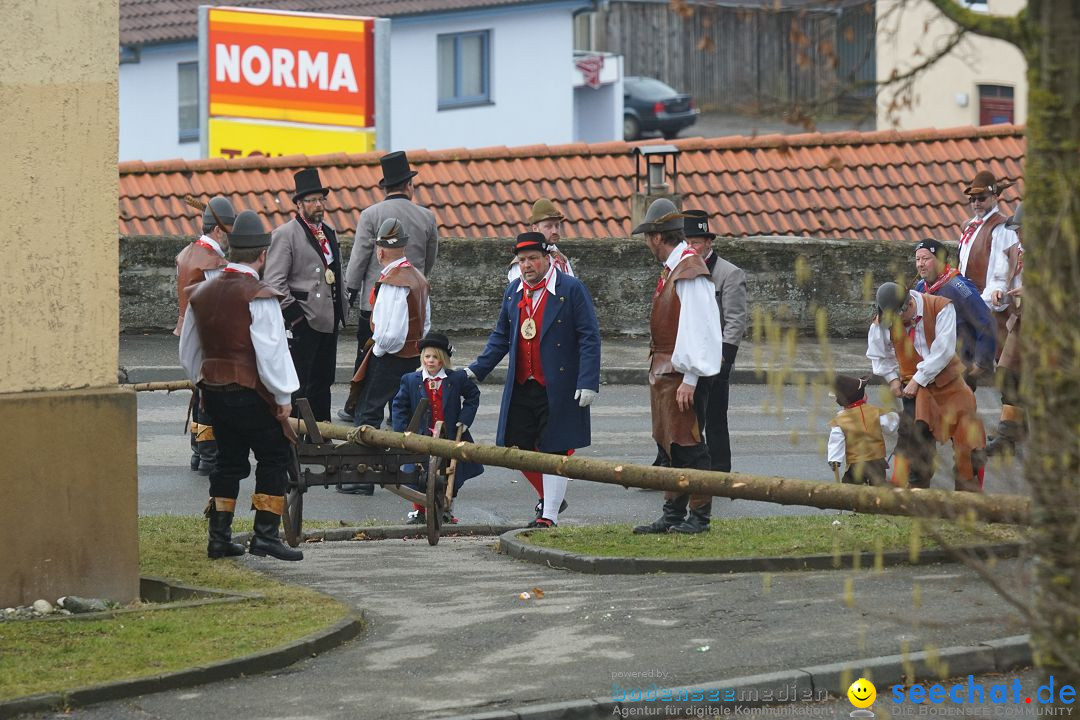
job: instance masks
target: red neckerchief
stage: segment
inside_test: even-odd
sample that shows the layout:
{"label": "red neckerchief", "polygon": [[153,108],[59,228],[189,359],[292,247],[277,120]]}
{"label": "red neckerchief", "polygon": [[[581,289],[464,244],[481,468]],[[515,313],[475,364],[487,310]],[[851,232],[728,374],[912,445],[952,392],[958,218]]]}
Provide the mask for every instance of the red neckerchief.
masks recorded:
{"label": "red neckerchief", "polygon": [[944,273],[931,285],[926,288],[925,292],[928,294],[933,294],[953,277],[959,275],[959,271],[946,264]]}
{"label": "red neckerchief", "polygon": [[964,228],[960,242],[960,248],[962,249],[974,236],[984,222],[984,218],[978,218],[969,222]]}
{"label": "red neckerchief", "polygon": [[907,331],[908,337],[914,348],[914,342],[915,334],[918,323],[922,321],[923,317],[922,315],[916,315]]}
{"label": "red neckerchief", "polygon": [[376,290],[378,286],[391,270],[402,267],[412,267],[407,259],[390,269],[385,269],[381,271],[378,281],[372,288],[369,294],[369,305],[374,306],[377,295]]}
{"label": "red neckerchief", "polygon": [[[518,304],[519,309],[524,309],[527,317],[532,317],[536,310],[543,305],[546,299],[548,282],[551,276],[547,274],[543,281],[533,286],[528,285],[522,275],[522,298]],[[532,303],[529,302],[529,296],[537,291],[541,292],[539,299],[533,299]]]}
{"label": "red neckerchief", "polygon": [[866,404],[867,400],[864,396],[863,398],[848,405],[844,406],[844,409],[850,409]]}
{"label": "red neckerchief", "polygon": [[319,243],[322,251],[324,263],[328,265],[330,261],[326,259],[328,255],[332,259],[332,254],[328,240],[322,228],[321,221],[318,226],[312,225],[300,212],[296,215],[301,221],[311,232]]}
{"label": "red neckerchief", "polygon": [[[667,278],[672,271],[665,263],[663,268],[654,293],[654,298],[658,296],[662,291],[666,283]],[[682,253],[680,256],[680,260],[688,255],[697,255],[696,251],[691,247],[688,246]]]}

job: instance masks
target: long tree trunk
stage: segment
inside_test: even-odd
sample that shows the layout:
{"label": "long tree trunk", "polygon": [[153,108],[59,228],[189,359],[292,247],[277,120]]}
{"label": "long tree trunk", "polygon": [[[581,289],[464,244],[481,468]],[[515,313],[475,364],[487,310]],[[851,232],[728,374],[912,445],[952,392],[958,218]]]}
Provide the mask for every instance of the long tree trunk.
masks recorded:
{"label": "long tree trunk", "polygon": [[1045,675],[1055,676],[1055,687],[1080,685],[1080,367],[1076,353],[1080,345],[1080,94],[1080,4],[1072,0],[1029,0],[1024,23],[1029,85],[1024,211],[1025,310],[1023,326],[1026,348],[1023,387],[1031,427],[1024,470],[1032,489],[1035,558],[1033,643],[1038,663]]}

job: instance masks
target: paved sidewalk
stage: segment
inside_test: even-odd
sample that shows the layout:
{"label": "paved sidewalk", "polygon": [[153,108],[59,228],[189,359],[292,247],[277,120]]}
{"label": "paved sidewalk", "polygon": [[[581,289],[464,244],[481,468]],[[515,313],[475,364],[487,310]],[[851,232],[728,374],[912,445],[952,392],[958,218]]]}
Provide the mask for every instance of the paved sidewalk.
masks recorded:
{"label": "paved sidewalk", "polygon": [[[746,341],[741,347],[731,378],[733,384],[758,384],[767,382],[771,374],[786,383],[799,382],[802,377],[816,375],[829,364],[839,372],[860,375],[870,373],[870,362],[865,358],[866,344],[864,339],[833,340],[824,348],[815,338],[804,338],[787,347]],[[128,382],[179,380],[184,378],[177,354],[178,339],[170,334],[125,334],[120,335],[120,365],[126,370]],[[604,338],[602,345],[601,379],[604,384],[647,384],[649,340],[643,337]],[[336,382],[342,383],[351,380],[356,352],[355,336],[351,330],[339,337]],[[450,334],[455,347],[454,360],[458,366],[471,362],[484,348],[488,336]],[[501,382],[505,376],[505,360],[489,382]]]}
{"label": "paved sidewalk", "polygon": [[[422,540],[306,544],[303,563],[281,563],[247,557],[242,561],[280,578],[332,594],[366,615],[370,629],[358,640],[280,672],[77,709],[62,717],[78,720],[186,719],[191,717],[331,719],[375,718],[393,720],[492,712],[488,717],[527,717],[505,711],[535,704],[579,701],[590,698],[610,702],[615,689],[686,686],[864,658],[899,655],[952,646],[971,646],[1024,633],[1019,615],[963,565],[889,568],[883,571],[827,571],[763,574],[590,576],[557,570],[496,555],[492,538],[445,538],[434,548]],[[994,570],[1000,582],[1020,593],[1025,583],[1024,562],[1005,559]],[[529,714],[528,718],[583,717],[580,713]],[[950,670],[968,673],[958,658]]]}

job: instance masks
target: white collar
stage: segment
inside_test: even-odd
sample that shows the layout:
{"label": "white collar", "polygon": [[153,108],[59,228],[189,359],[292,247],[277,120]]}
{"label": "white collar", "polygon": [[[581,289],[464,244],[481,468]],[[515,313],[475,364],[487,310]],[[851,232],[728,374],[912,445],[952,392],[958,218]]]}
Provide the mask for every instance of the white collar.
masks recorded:
{"label": "white collar", "polygon": [[203,242],[211,246],[211,247],[220,257],[225,258],[225,253],[221,248],[218,242],[211,237],[205,234],[203,234],[199,240]]}
{"label": "white collar", "polygon": [[394,261],[383,267],[381,271],[380,276],[384,276],[390,272],[394,268],[399,266],[403,263],[407,261],[407,257],[403,257]]}
{"label": "white collar", "polygon": [[446,367],[442,367],[437,374],[433,375],[429,374],[426,368],[421,368],[422,376],[422,380],[439,379],[444,379],[447,375],[445,368]]}
{"label": "white collar", "polygon": [[224,270],[228,271],[229,270],[243,273],[256,279],[260,279],[259,273],[249,266],[239,263],[230,262],[226,266]]}
{"label": "white collar", "polygon": [[972,220],[968,223],[978,220],[984,222],[990,218],[991,216],[999,211],[998,207],[994,207],[988,212],[983,216],[979,217],[977,216],[972,218]]}
{"label": "white collar", "polygon": [[673,249],[663,264],[672,272],[684,257],[684,254],[689,248],[690,252],[686,254],[696,254],[690,247],[688,243],[683,241]]}

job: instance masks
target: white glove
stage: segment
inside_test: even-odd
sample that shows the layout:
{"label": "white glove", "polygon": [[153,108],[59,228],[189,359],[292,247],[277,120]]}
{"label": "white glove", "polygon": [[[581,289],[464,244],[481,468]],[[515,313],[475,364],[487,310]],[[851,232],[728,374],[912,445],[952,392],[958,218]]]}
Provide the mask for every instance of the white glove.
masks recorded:
{"label": "white glove", "polygon": [[578,401],[579,407],[586,407],[590,406],[598,395],[598,392],[590,389],[577,389],[573,398]]}
{"label": "white glove", "polygon": [[473,370],[468,366],[464,367],[464,371],[472,382],[478,382],[477,377]]}

